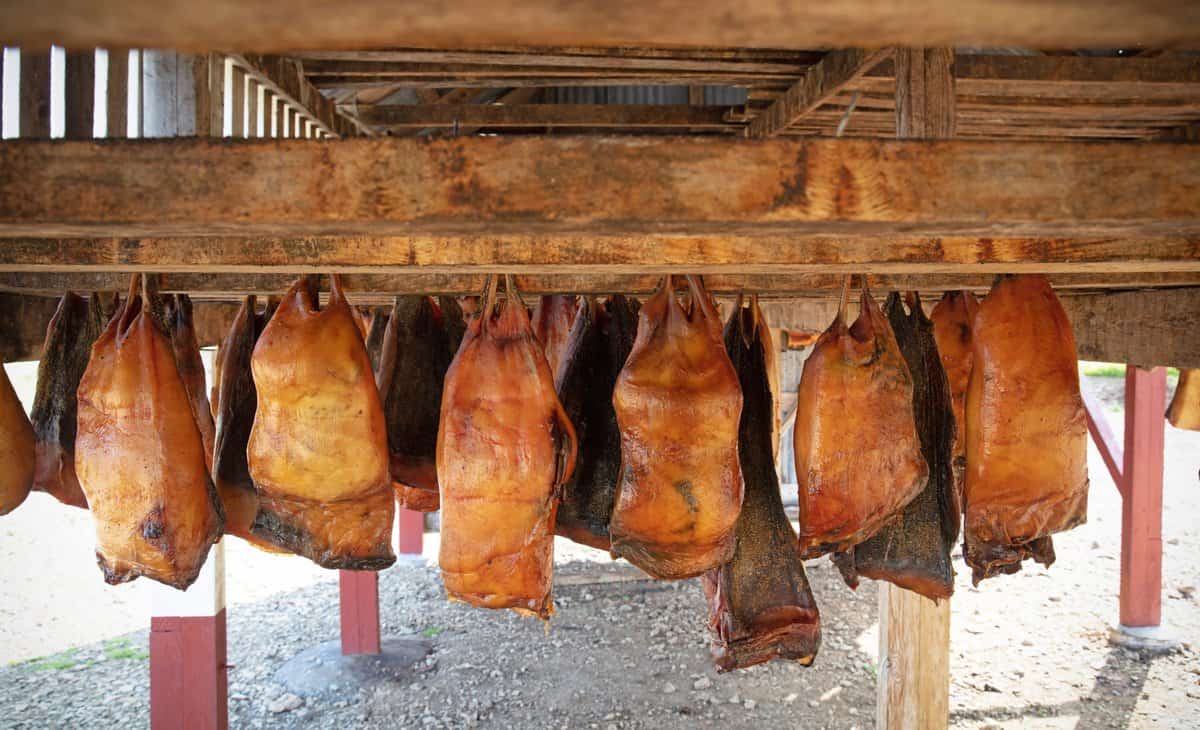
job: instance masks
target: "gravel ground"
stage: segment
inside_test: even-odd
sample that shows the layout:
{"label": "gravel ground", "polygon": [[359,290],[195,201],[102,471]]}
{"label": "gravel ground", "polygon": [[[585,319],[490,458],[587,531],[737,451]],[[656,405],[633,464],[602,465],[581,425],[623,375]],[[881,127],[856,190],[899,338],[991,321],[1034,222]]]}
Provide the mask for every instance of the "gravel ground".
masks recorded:
{"label": "gravel ground", "polygon": [[[337,584],[327,580],[229,608],[230,715],[232,727],[486,727],[673,728],[806,726],[843,729],[872,727],[875,701],[876,591],[869,581],[856,594],[846,589],[825,559],[810,565],[810,576],[822,611],[824,642],[812,669],[780,662],[719,676],[708,661],[704,598],[696,582],[663,583],[642,579],[631,567],[592,554],[593,561],[571,560],[556,567],[556,618],[547,625],[504,612],[492,612],[445,602],[436,569],[400,564],[380,574],[384,634],[429,642],[433,652],[405,678],[343,685],[298,698],[274,677],[280,666],[303,650],[338,637]],[[1120,500],[1094,448],[1089,455],[1093,483],[1087,525],[1056,539],[1058,562],[1048,570],[1040,566],[972,588],[962,567],[952,606],[951,723],[954,728],[1200,728],[1200,488],[1200,434],[1168,429],[1164,529],[1164,626],[1186,644],[1177,654],[1154,656],[1112,647],[1107,633],[1116,618],[1119,566]],[[140,630],[55,655],[0,668],[0,728],[145,726],[148,722],[147,632]],[[1119,380],[1101,380],[1107,401],[1120,396]],[[1113,410],[1109,418],[1119,436],[1122,414]],[[76,602],[73,613],[87,615],[92,608]],[[37,602],[24,595],[25,613]]]}

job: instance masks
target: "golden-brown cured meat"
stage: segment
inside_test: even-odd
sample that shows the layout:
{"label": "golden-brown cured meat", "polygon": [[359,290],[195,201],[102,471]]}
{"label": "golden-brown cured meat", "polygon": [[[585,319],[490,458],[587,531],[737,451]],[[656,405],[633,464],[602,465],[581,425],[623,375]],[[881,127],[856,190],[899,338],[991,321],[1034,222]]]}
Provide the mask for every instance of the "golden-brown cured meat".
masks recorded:
{"label": "golden-brown cured meat", "polygon": [[608,530],[620,469],[621,456],[620,435],[612,396],[616,380],[632,348],[637,324],[637,302],[616,294],[603,303],[586,297],[580,304],[556,379],[556,387],[564,409],[575,428],[579,446],[575,470],[565,487],[556,522],[556,532],[578,543],[605,550],[611,547]]}
{"label": "golden-brown cured meat", "polygon": [[1085,522],[1088,485],[1086,453],[1087,433],[1084,407],[1079,389],[1076,347],[1070,323],[1046,278],[1038,275],[1000,276],[976,313],[972,328],[974,362],[966,399],[967,467],[965,486],[965,556],[975,583],[994,574],[1015,572],[1027,556],[1048,565],[1054,560],[1049,536]]}
{"label": "golden-brown cured meat", "polygon": [[224,514],[207,468],[201,435],[168,336],[161,330],[161,305],[145,285],[138,294],[139,277],[135,275],[128,301],[97,340],[78,390],[78,427],[75,452],[76,468],[97,528],[97,559],[107,582],[115,584],[143,576],[183,590],[195,580],[212,545],[220,538]]}
{"label": "golden-brown cured meat", "polygon": [[22,503],[28,495],[33,483],[35,460],[35,436],[33,428],[1,362],[0,364],[0,515],[8,514]]}
{"label": "golden-brown cured meat", "polygon": [[1175,392],[1167,412],[1167,417],[1170,423],[1177,428],[1191,430],[1200,431],[1200,370],[1192,369],[1181,369]]}
{"label": "golden-brown cured meat", "polygon": [[439,562],[448,597],[486,608],[509,608],[545,619],[553,614],[552,589],[554,528],[560,490],[573,469],[576,451],[575,435],[554,390],[552,375],[538,340],[533,334],[526,309],[509,282],[507,299],[494,314],[496,285],[494,278],[482,310],[469,324],[465,338],[445,378],[437,450],[437,470],[441,493],[441,538]]}
{"label": "golden-brown cured meat", "polygon": [[734,552],[736,520],[743,500],[743,483],[737,447],[742,398],[738,380],[723,344],[720,318],[710,297],[696,277],[688,277],[690,300],[686,310],[673,291],[672,277],[667,276],[661,288],[641,307],[635,343],[614,387],[613,401],[621,436],[621,475],[609,528],[614,556],[625,558],[654,577],[671,580],[695,576],[729,561]]}
{"label": "golden-brown cured meat", "polygon": [[177,367],[187,389],[193,414],[201,434],[206,456],[206,460],[211,472],[215,431],[214,417],[206,389],[204,367],[194,329],[192,301],[187,295],[176,294],[163,298],[165,319],[176,359]]}
{"label": "golden-brown cured meat", "polygon": [[244,539],[259,548],[274,551],[280,550],[252,533],[251,528],[258,511],[259,501],[247,464],[247,445],[256,410],[257,397],[251,370],[253,348],[277,305],[270,300],[264,313],[256,312],[256,297],[250,294],[244,300],[221,346],[224,361],[216,385],[218,389],[216,427],[212,475],[226,514],[225,532]]}
{"label": "golden-brown cured meat", "polygon": [[736,527],[736,546],[731,561],[704,574],[703,583],[708,600],[712,656],[720,672],[743,668],[778,658],[796,660],[807,667],[813,661],[820,643],[820,616],[796,547],[796,535],[784,511],[775,464],[773,438],[777,409],[768,369],[773,361],[771,333],[754,299],[748,309],[738,303],[725,329],[725,345],[739,378],[744,400],[739,429],[739,457],[745,484],[745,496]]}
{"label": "golden-brown cured meat", "polygon": [[578,297],[571,295],[548,295],[541,297],[532,314],[532,327],[535,335],[543,347],[552,374],[557,374],[565,350],[567,346],[575,316],[579,308]]}
{"label": "golden-brown cured meat", "polygon": [[386,421],[392,480],[399,506],[415,511],[432,512],[439,508],[439,498],[436,465],[436,447],[444,378],[453,356],[450,347],[450,337],[444,326],[447,319],[462,319],[456,303],[452,298],[441,303],[455,311],[445,312],[430,296],[396,296],[381,347],[380,366],[377,379]]}
{"label": "golden-brown cured meat", "polygon": [[935,342],[932,323],[925,315],[916,292],[907,294],[908,312],[895,291],[886,300],[884,308],[913,381],[913,410],[922,453],[929,468],[929,476],[925,488],[900,513],[896,520],[886,525],[871,538],[855,546],[853,550],[835,554],[834,559],[849,586],[856,589],[859,575],[889,582],[934,600],[948,598],[953,592],[954,574],[949,553],[957,539],[961,519],[951,465],[956,430],[949,386]]}
{"label": "golden-brown cured meat", "polygon": [[37,440],[34,489],[47,492],[64,504],[86,508],[87,502],[77,476],[74,457],[77,426],[77,389],[91,355],[91,347],[112,317],[117,306],[117,301],[94,293],[86,300],[68,291],[62,298],[48,326],[46,338],[38,368],[38,379],[31,417]]}
{"label": "golden-brown cured meat", "polygon": [[963,291],[946,292],[932,311],[933,334],[949,386],[952,406],[956,426],[953,450],[953,470],[955,489],[956,510],[961,514],[966,462],[965,400],[973,361],[972,323],[978,307],[978,301],[972,293]]}
{"label": "golden-brown cured meat", "polygon": [[247,449],[248,469],[259,494],[259,509],[252,527],[253,534],[273,544],[303,556],[326,568],[379,570],[395,561],[390,541],[395,506],[389,477],[386,432],[382,408],[356,313],[350,308],[335,274],[327,307],[319,308],[314,277],[302,277],[289,290],[258,339],[251,360],[257,403]]}
{"label": "golden-brown cured meat", "polygon": [[867,540],[919,494],[926,484],[928,469],[917,437],[912,404],[912,380],[890,325],[863,284],[860,315],[852,325],[846,325],[846,290],[833,323],[818,339],[802,370],[794,432],[794,447],[799,493],[800,555],[807,559],[846,549]]}

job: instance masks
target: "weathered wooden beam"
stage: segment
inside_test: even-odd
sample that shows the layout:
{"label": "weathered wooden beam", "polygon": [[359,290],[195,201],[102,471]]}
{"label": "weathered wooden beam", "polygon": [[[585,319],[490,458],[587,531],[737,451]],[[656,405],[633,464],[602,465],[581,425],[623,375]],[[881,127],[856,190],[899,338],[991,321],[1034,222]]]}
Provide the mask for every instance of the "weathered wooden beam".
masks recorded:
{"label": "weathered wooden beam", "polygon": [[772,137],[824,104],[846,86],[891,55],[891,49],[866,50],[862,49],[833,50],[806,71],[802,79],[791,87],[765,111],[751,122],[748,131],[749,137],[764,138]]}
{"label": "weathered wooden beam", "polygon": [[216,0],[200,5],[182,0],[107,0],[87,3],[49,0],[38,3],[13,3],[0,6],[0,41],[5,45],[61,44],[72,48],[145,46],[207,51],[222,47],[260,50],[385,48],[390,46],[450,48],[497,44],[744,46],[766,48],[943,45],[1055,48],[1194,47],[1200,43],[1200,13],[1191,2],[1116,0],[1101,5],[1064,1],[1031,4],[1018,0],[926,0],[898,5],[858,0],[829,0],[818,5],[749,0],[732,9],[729,3],[715,0],[617,4],[595,0],[565,3],[558,0],[529,0],[520,4],[465,0],[452,4],[423,0],[398,4],[389,0],[359,0],[350,12],[342,5],[310,0],[282,3],[259,0]]}
{"label": "weathered wooden beam", "polygon": [[397,129],[411,128],[466,127],[503,128],[508,127],[602,127],[625,128],[721,128],[730,126],[726,119],[727,107],[697,107],[685,105],[535,104],[462,105],[431,104],[378,106],[360,112],[358,117],[363,123],[373,126]]}
{"label": "weathered wooden beam", "polygon": [[352,118],[341,113],[333,102],[323,96],[304,76],[296,61],[282,56],[266,56],[250,54],[236,54],[230,56],[231,61],[271,93],[296,108],[304,110],[327,133],[337,137],[350,137],[359,133],[360,127]]}
{"label": "weathered wooden beam", "polygon": [[[343,286],[357,297],[387,298],[396,294],[433,294],[466,295],[480,292],[485,284],[486,274],[416,272],[402,273],[342,273]],[[299,274],[283,271],[271,273],[228,273],[170,272],[161,274],[161,291],[185,293],[204,299],[234,299],[252,293],[263,295],[285,291]],[[559,293],[600,294],[617,293],[645,295],[657,288],[662,276],[648,273],[518,274],[513,279],[520,292],[539,295]],[[843,275],[820,273],[792,274],[716,274],[705,276],[706,288],[719,294],[756,293],[769,298],[833,295],[841,288]],[[0,291],[55,297],[65,291],[121,290],[127,285],[128,273],[111,271],[29,271],[21,272],[0,272]],[[1063,292],[1105,289],[1139,289],[1190,286],[1200,286],[1200,272],[1164,273],[1062,273],[1048,275],[1053,287]],[[985,293],[995,280],[992,274],[869,274],[867,283],[877,291],[915,291],[934,293],[959,289]]]}
{"label": "weathered wooden beam", "polygon": [[[936,261],[943,264],[1020,261],[1144,262],[1196,266],[1195,235],[1200,234],[1200,146],[1182,144],[929,142],[873,140],[777,140],[753,142],[715,138],[474,138],[426,141],[413,139],[347,140],[336,143],[253,141],[234,143],[192,139],[91,142],[23,142],[0,145],[0,237],[253,236],[339,235],[394,236],[409,243],[431,236],[473,236],[489,241],[513,234],[550,243],[558,236],[616,237],[644,250],[637,261],[666,261],[648,241],[669,238],[693,242],[686,258],[697,263],[727,255],[732,263],[741,263],[740,246],[754,239],[787,249],[801,241],[806,261],[827,260],[813,236],[834,236],[828,247],[845,252],[844,240],[875,241],[877,261]],[[617,255],[593,242],[580,260],[612,264]],[[1045,239],[1055,237],[1106,239],[1085,247]],[[373,250],[371,263],[412,263]],[[1159,247],[1147,239],[1182,236],[1183,241]],[[21,255],[21,244],[8,243],[2,256]],[[970,237],[971,243],[931,241],[927,238]],[[100,243],[85,260],[116,245]],[[1036,239],[1012,248],[1011,238]],[[1190,260],[1178,260],[1182,244]]]}
{"label": "weathered wooden beam", "polygon": [[1126,238],[1021,238],[842,236],[792,234],[783,226],[762,234],[746,231],[706,233],[606,232],[598,234],[561,234],[543,229],[532,233],[485,232],[375,236],[307,237],[285,235],[268,237],[24,238],[0,239],[0,271],[71,271],[279,272],[317,272],[467,274],[502,272],[523,274],[659,274],[684,270],[704,274],[880,273],[893,274],[1073,273],[1200,272],[1200,237]]}

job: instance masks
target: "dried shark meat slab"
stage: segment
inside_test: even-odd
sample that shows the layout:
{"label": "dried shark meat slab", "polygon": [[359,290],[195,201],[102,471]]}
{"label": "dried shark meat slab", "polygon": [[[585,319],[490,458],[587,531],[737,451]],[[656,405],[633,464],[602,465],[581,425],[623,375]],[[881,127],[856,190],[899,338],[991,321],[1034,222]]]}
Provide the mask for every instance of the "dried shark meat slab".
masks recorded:
{"label": "dried shark meat slab", "polygon": [[75,446],[75,465],[97,529],[97,559],[107,582],[117,584],[143,576],[183,590],[195,580],[213,544],[220,538],[224,519],[223,510],[208,471],[202,438],[194,417],[189,394],[177,366],[170,339],[162,327],[162,305],[149,286],[135,274],[128,301],[96,341],[78,391],[78,429]]}
{"label": "dried shark meat slab", "polygon": [[555,380],[561,402],[576,431],[580,447],[574,473],[566,484],[556,523],[556,533],[576,542],[605,550],[611,546],[608,530],[621,464],[620,434],[612,396],[617,378],[632,348],[637,326],[636,302],[615,294],[602,302],[587,297],[582,300]]}
{"label": "dried shark meat slab", "polygon": [[745,485],[745,496],[736,527],[735,549],[731,561],[703,575],[703,584],[708,599],[712,657],[719,671],[729,671],[776,659],[795,660],[806,666],[812,663],[820,644],[820,617],[799,555],[795,548],[797,537],[784,511],[775,464],[773,437],[777,408],[768,372],[773,363],[771,333],[755,300],[748,309],[739,302],[725,329],[725,345],[739,379],[744,400],[739,429],[739,458]]}
{"label": "dried shark meat slab", "polygon": [[961,516],[955,491],[951,466],[955,427],[949,387],[934,338],[932,322],[924,315],[918,296],[910,292],[907,313],[898,293],[892,293],[885,302],[884,308],[912,377],[913,387],[913,411],[922,453],[929,467],[929,477],[925,487],[901,512],[898,518],[852,550],[836,554],[834,559],[849,585],[857,588],[857,575],[889,582],[934,600],[948,598],[953,592],[954,575],[950,552],[958,537]]}
{"label": "dried shark meat slab", "polygon": [[440,304],[427,296],[402,296],[395,299],[381,347],[381,355],[377,381],[384,408],[390,457],[390,472],[399,507],[430,513],[439,509],[436,451],[444,378],[453,356],[450,346],[450,337],[445,327],[446,318],[442,305],[458,310],[449,317],[461,321],[461,311],[452,298]]}
{"label": "dried shark meat slab", "polygon": [[738,380],[723,344],[720,319],[714,304],[698,279],[689,276],[690,300],[686,310],[674,293],[671,276],[641,308],[635,343],[615,386],[613,398],[621,435],[622,470],[609,528],[613,556],[622,557],[658,579],[680,579],[698,575],[729,561],[734,553],[736,523],[744,492],[737,447],[742,398]]}
{"label": "dried shark meat slab", "polygon": [[442,526],[439,562],[448,598],[487,608],[506,608],[547,619],[553,614],[552,587],[555,518],[562,486],[573,470],[576,453],[575,432],[555,393],[552,375],[541,347],[530,326],[527,309],[508,281],[508,297],[495,314],[496,279],[492,279],[482,311],[469,324],[468,331],[445,379],[437,451],[437,468],[440,485]]}
{"label": "dried shark meat slab", "polygon": [[1181,369],[1175,392],[1167,412],[1167,417],[1170,423],[1177,428],[1191,430],[1200,431],[1200,370],[1192,369]]}
{"label": "dried shark meat slab", "polygon": [[577,297],[573,295],[547,295],[541,297],[534,309],[531,322],[534,334],[542,345],[552,374],[557,373],[571,334],[573,323],[580,305]]}
{"label": "dried shark meat slab", "polygon": [[91,356],[92,346],[113,316],[117,301],[94,293],[86,300],[68,291],[63,297],[48,326],[42,357],[39,363],[37,384],[31,419],[37,439],[34,489],[47,492],[64,504],[86,508],[87,502],[77,476],[74,457],[77,428],[77,393],[79,384]]}
{"label": "dried shark meat slab", "polygon": [[799,386],[794,445],[799,493],[799,547],[804,559],[845,550],[872,537],[923,490],[929,471],[921,452],[913,414],[912,379],[890,325],[863,284],[860,315],[852,325],[846,325],[846,290],[833,323],[818,339],[806,361]]}
{"label": "dried shark meat slab", "polygon": [[247,450],[248,470],[259,494],[259,508],[251,530],[259,538],[307,558],[328,569],[379,570],[395,562],[391,541],[394,501],[389,475],[385,420],[357,314],[350,308],[335,274],[327,307],[320,308],[313,278],[301,278],[288,291],[258,339],[251,359],[257,405]]}
{"label": "dried shark meat slab", "polygon": [[964,486],[966,463],[966,441],[965,410],[966,394],[974,357],[971,330],[973,320],[978,307],[978,301],[970,292],[952,291],[944,294],[931,313],[933,332],[938,351],[949,386],[956,427],[953,449],[953,469],[957,510],[961,513],[962,495]]}
{"label": "dried shark meat slab", "polygon": [[1086,417],[1080,392],[1076,348],[1071,326],[1048,281],[1041,275],[1001,276],[980,305],[972,326],[974,361],[966,399],[967,467],[964,496],[966,562],[972,567],[974,583],[993,575],[1018,571],[1022,560],[1030,557],[1048,566],[1054,559],[1050,536],[1085,522],[1088,486]]}
{"label": "dried shark meat slab", "polygon": [[31,490],[34,476],[36,450],[34,430],[4,368],[0,362],[0,515],[8,514],[24,502]]}

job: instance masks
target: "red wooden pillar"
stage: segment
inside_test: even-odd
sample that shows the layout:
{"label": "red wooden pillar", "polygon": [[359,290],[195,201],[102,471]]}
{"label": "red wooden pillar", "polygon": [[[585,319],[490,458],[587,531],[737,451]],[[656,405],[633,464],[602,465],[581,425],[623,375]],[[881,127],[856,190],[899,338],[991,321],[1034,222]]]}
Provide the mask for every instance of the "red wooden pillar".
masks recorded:
{"label": "red wooden pillar", "polygon": [[1123,498],[1120,598],[1120,624],[1126,627],[1146,627],[1160,625],[1162,572],[1162,511],[1163,495],[1166,371],[1162,367],[1146,370],[1130,365],[1126,370],[1124,453],[1122,474],[1124,483]]}
{"label": "red wooden pillar", "polygon": [[423,548],[424,513],[401,508],[397,510],[398,524],[398,552],[402,555],[421,555]]}
{"label": "red wooden pillar", "polygon": [[361,571],[341,570],[339,574],[341,641],[342,655],[367,654],[380,654],[380,625],[378,591],[378,574],[373,571]]}

